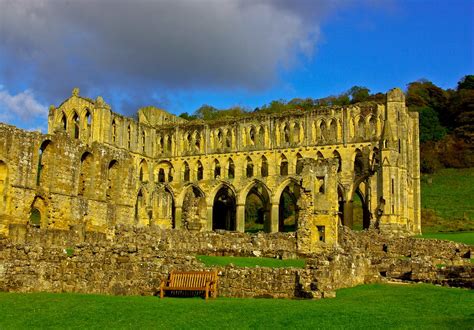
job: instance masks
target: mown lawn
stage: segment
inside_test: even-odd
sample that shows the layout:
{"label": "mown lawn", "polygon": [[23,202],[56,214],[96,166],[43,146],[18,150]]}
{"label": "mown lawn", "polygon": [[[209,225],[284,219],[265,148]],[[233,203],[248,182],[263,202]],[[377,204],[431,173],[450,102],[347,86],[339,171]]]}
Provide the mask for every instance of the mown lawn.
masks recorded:
{"label": "mown lawn", "polygon": [[459,242],[471,245],[474,245],[474,232],[454,232],[450,233],[449,232],[445,233],[427,233],[419,236],[417,236],[421,238],[436,239],[448,240],[452,241]]}
{"label": "mown lawn", "polygon": [[201,255],[196,258],[205,264],[205,265],[210,266],[225,266],[231,264],[238,267],[261,267],[282,268],[286,267],[303,268],[305,267],[305,259],[283,259],[283,260],[272,258],[243,257],[212,256],[205,256]]}
{"label": "mown lawn", "polygon": [[206,328],[265,328],[384,329],[472,329],[474,324],[474,291],[420,284],[410,285],[380,285],[362,286],[338,291],[335,299],[312,300],[264,299],[243,299],[221,298],[205,301],[199,298],[166,298],[162,300],[156,297],[124,297],[72,294],[59,294],[37,293],[32,294],[0,293],[0,329],[50,328],[86,329],[149,328],[179,328],[183,329]]}

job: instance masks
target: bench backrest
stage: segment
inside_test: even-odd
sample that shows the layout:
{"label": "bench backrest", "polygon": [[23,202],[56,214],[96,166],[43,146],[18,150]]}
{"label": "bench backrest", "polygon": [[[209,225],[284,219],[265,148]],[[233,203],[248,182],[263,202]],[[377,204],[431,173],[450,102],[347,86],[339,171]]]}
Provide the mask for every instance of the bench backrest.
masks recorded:
{"label": "bench backrest", "polygon": [[186,272],[172,271],[170,275],[170,280],[169,287],[205,287],[206,282],[217,282],[217,271],[212,271]]}

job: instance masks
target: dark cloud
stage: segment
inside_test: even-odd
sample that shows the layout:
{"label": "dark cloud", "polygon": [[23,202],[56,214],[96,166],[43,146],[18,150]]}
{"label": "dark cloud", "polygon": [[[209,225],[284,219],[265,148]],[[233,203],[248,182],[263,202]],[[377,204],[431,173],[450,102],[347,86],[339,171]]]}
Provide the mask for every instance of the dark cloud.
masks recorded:
{"label": "dark cloud", "polygon": [[165,0],[161,1],[139,0],[86,0],[82,1],[46,0],[41,1],[21,0],[0,0],[0,68],[1,72],[0,83],[7,85],[25,84],[45,97],[55,100],[69,93],[73,86],[78,86],[89,93],[131,93],[130,99],[125,95],[122,102],[148,94],[157,89],[167,90],[199,88],[240,88],[254,90],[268,87],[278,79],[277,73],[280,67],[292,67],[299,55],[311,56],[318,39],[320,22],[341,1],[227,0]]}

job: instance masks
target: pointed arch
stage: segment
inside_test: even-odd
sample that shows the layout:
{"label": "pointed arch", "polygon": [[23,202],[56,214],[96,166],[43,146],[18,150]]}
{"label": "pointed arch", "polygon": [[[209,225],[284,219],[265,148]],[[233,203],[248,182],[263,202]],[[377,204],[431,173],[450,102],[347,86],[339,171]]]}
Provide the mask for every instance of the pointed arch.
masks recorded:
{"label": "pointed arch", "polygon": [[135,225],[149,225],[150,219],[150,215],[148,211],[147,212],[147,207],[148,195],[146,189],[142,186],[138,191],[135,206]]}
{"label": "pointed arch", "polygon": [[267,158],[263,155],[262,154],[261,161],[261,168],[260,166],[261,171],[260,175],[263,177],[267,177],[268,175],[268,162]]}
{"label": "pointed arch", "polygon": [[323,160],[325,159],[323,153],[322,155],[321,151],[318,151],[316,157],[317,160]]}
{"label": "pointed arch", "polygon": [[249,145],[256,145],[256,140],[257,142],[256,135],[256,131],[254,126],[251,126],[249,130],[248,137]]}
{"label": "pointed arch", "polygon": [[190,169],[189,165],[187,161],[186,160],[183,164],[183,181],[186,182],[190,181]]}
{"label": "pointed arch", "polygon": [[295,122],[293,126],[293,130],[292,135],[293,140],[292,142],[296,144],[299,144],[301,142],[300,139],[301,128],[299,123],[297,122]]}
{"label": "pointed arch", "polygon": [[282,131],[283,136],[282,137],[283,143],[287,144],[290,143],[290,125],[288,123],[284,123]]}
{"label": "pointed arch", "polygon": [[279,210],[278,217],[278,230],[281,232],[292,232],[297,230],[297,226],[299,214],[299,209],[297,205],[298,198],[299,198],[301,193],[299,184],[294,178],[289,178],[281,183],[277,189],[278,190],[274,193],[279,196],[278,201]]}
{"label": "pointed arch", "polygon": [[120,181],[119,176],[119,165],[117,160],[111,160],[109,163],[107,173],[107,182],[106,197],[112,199],[114,202],[118,195],[118,186]]}
{"label": "pointed arch", "polygon": [[249,178],[253,177],[254,175],[254,167],[253,162],[251,158],[252,157],[247,156],[246,161],[246,177]]}
{"label": "pointed arch", "polygon": [[50,168],[50,163],[52,159],[52,154],[51,156],[52,148],[52,144],[51,140],[46,140],[42,142],[42,143],[39,149],[39,153],[37,173],[36,184],[39,185],[44,185],[47,181],[49,179],[49,175],[48,171]]}
{"label": "pointed arch", "polygon": [[80,124],[79,115],[75,112],[73,112],[72,121],[72,125],[73,130],[72,134],[75,139],[79,139],[80,135]]}
{"label": "pointed arch", "polygon": [[337,126],[337,121],[334,119],[333,118],[330,122],[329,127],[329,140],[332,142],[336,142],[337,140],[338,131]]}
{"label": "pointed arch", "polygon": [[265,143],[265,130],[263,126],[261,126],[258,128],[257,137],[257,142],[258,146],[263,147]]}
{"label": "pointed arch", "polygon": [[149,170],[147,161],[144,159],[141,160],[139,167],[139,181],[144,183],[149,181]]}
{"label": "pointed arch", "polygon": [[85,151],[81,157],[80,162],[79,184],[78,185],[78,195],[83,196],[89,194],[91,191],[92,186],[93,168],[93,155],[89,152]]}
{"label": "pointed arch", "polygon": [[269,232],[271,227],[271,203],[269,190],[260,180],[254,180],[241,191],[239,199],[243,200],[245,205],[245,232],[253,232],[264,231]]}
{"label": "pointed arch", "polygon": [[283,154],[281,154],[280,159],[279,165],[280,171],[280,175],[284,176],[288,175],[288,162],[287,157]]}
{"label": "pointed arch", "polygon": [[302,173],[303,169],[303,158],[301,154],[299,153],[297,153],[296,158],[296,162],[295,166],[296,170],[296,174],[299,175]]}
{"label": "pointed arch", "polygon": [[214,175],[214,179],[219,179],[221,175],[221,169],[220,162],[216,159],[214,159],[213,170]]}
{"label": "pointed arch", "polygon": [[212,196],[212,230],[228,230],[232,231],[236,230],[236,194],[235,190],[232,186],[225,183],[221,183],[214,191],[211,196]]}
{"label": "pointed arch", "polygon": [[35,227],[46,227],[48,224],[48,210],[47,205],[44,199],[45,198],[43,198],[39,196],[35,196],[32,203],[30,208],[29,219],[28,223],[32,226]]}
{"label": "pointed arch", "polygon": [[203,180],[204,176],[204,168],[201,161],[199,160],[198,160],[196,165],[196,178],[198,181]]}
{"label": "pointed arch", "polygon": [[227,164],[227,178],[230,179],[234,179],[235,177],[235,166],[233,161],[232,158],[229,158]]}
{"label": "pointed arch", "polygon": [[342,170],[342,160],[340,155],[338,151],[336,150],[334,150],[333,155],[333,157],[337,160],[338,164],[337,171],[339,174]]}

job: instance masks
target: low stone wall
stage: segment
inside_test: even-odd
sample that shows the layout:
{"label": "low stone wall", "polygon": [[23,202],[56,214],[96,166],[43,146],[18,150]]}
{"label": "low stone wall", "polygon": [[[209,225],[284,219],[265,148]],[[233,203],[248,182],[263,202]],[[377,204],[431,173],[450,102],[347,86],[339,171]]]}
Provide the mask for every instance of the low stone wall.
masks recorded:
{"label": "low stone wall", "polygon": [[[195,254],[250,256],[287,257],[296,256],[294,234],[256,234],[207,232],[195,233],[173,230],[160,230],[151,228],[133,229],[118,227],[109,239],[103,234],[85,232],[75,229],[64,231],[16,227],[13,231],[17,233],[10,238],[0,237],[0,291],[29,292],[38,291],[95,293],[121,295],[154,295],[158,290],[161,280],[166,278],[171,270],[197,270],[208,269],[195,258]],[[211,267],[219,271],[219,296],[234,297],[304,297],[309,298],[332,297],[336,289],[388,279],[397,279],[472,287],[473,268],[469,261],[471,251],[469,246],[452,242],[411,239],[394,239],[383,236],[376,232],[355,233],[344,229],[341,236],[341,244],[337,247],[327,247],[317,254],[306,256],[306,267],[302,269],[291,268],[277,269],[265,268]]]}

